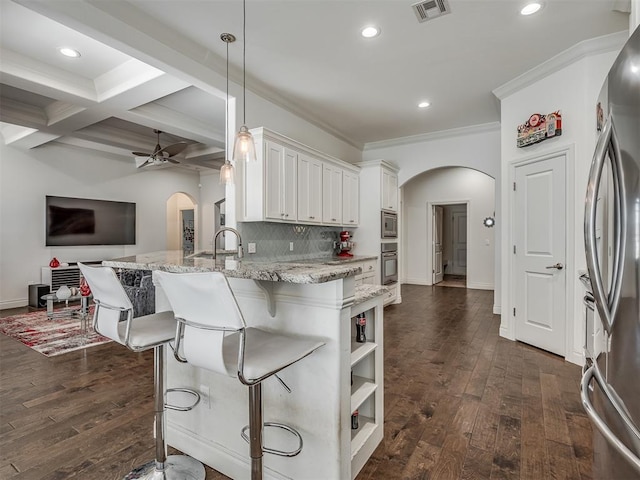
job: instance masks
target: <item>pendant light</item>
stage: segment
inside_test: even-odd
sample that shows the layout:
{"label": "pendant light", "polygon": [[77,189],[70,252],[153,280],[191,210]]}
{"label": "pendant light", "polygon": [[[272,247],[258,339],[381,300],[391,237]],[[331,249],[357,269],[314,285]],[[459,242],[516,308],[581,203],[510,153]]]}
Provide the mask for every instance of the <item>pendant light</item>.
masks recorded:
{"label": "pendant light", "polygon": [[243,124],[236,135],[233,152],[233,161],[244,161],[248,162],[257,160],[256,155],[254,139],[246,126],[246,0],[243,0]]}
{"label": "pendant light", "polygon": [[[223,33],[220,37],[226,44],[226,105],[225,128],[225,151],[226,149],[226,144],[228,140],[228,123],[229,113],[228,115],[229,107],[228,108],[229,100],[229,43],[233,43],[236,39],[234,35],[229,33]],[[229,185],[234,184],[234,168],[226,155],[225,156],[225,162],[220,171],[220,184]]]}

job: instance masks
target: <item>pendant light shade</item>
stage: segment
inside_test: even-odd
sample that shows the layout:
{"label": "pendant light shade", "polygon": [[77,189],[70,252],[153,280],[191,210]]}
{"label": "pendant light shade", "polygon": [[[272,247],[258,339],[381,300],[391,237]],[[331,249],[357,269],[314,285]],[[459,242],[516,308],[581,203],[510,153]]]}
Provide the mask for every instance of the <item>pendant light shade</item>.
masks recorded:
{"label": "pendant light shade", "polygon": [[243,0],[243,124],[236,136],[234,144],[233,157],[233,161],[240,161],[251,162],[257,160],[254,141],[253,137],[246,126],[246,0]]}
{"label": "pendant light shade", "polygon": [[233,161],[243,161],[247,162],[252,161],[256,161],[256,155],[254,139],[244,124],[236,135],[234,146],[233,155]]}
{"label": "pendant light shade", "polygon": [[227,160],[226,160],[224,165],[220,168],[220,184],[229,185],[234,185],[234,168],[232,164]]}
{"label": "pendant light shade", "polygon": [[[227,153],[229,150],[226,145],[229,137],[227,133],[227,129],[229,120],[228,108],[229,102],[229,56],[228,50],[229,48],[229,43],[233,43],[236,39],[234,35],[229,33],[223,33],[220,37],[226,44],[226,106],[225,129],[225,149]],[[220,171],[220,176],[219,183],[226,185],[234,185],[234,169],[233,165],[225,155],[225,162]]]}

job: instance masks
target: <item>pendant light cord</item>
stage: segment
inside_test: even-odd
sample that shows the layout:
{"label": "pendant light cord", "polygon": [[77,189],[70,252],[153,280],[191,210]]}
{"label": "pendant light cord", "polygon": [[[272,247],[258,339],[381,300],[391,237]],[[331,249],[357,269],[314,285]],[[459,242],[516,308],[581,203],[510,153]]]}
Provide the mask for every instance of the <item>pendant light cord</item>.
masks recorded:
{"label": "pendant light cord", "polygon": [[246,125],[246,0],[243,0],[243,125]]}
{"label": "pendant light cord", "polygon": [[[225,42],[226,44],[226,107],[225,130],[225,150],[228,148],[226,146],[228,142],[228,124],[229,118],[228,120],[229,104],[228,106],[229,100],[229,42]],[[225,160],[227,156],[226,151],[225,153]]]}

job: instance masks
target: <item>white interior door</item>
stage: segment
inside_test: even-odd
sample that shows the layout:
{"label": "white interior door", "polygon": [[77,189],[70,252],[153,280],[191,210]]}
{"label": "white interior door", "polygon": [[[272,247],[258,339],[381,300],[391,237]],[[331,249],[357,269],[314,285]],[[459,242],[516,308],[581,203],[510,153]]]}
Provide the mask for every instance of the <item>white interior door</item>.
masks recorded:
{"label": "white interior door", "polygon": [[433,228],[433,275],[432,284],[440,283],[443,279],[443,246],[442,242],[443,234],[443,207],[439,206],[433,206],[432,220]]}
{"label": "white interior door", "polygon": [[566,252],[566,241],[565,154],[515,167],[514,217],[513,230],[515,257],[514,287],[515,291],[515,335],[516,339],[559,355],[565,356],[566,294],[566,272],[564,268]]}
{"label": "white interior door", "polygon": [[466,207],[464,212],[453,212],[452,245],[452,259],[453,261],[451,273],[457,275],[466,275],[467,257],[467,220]]}

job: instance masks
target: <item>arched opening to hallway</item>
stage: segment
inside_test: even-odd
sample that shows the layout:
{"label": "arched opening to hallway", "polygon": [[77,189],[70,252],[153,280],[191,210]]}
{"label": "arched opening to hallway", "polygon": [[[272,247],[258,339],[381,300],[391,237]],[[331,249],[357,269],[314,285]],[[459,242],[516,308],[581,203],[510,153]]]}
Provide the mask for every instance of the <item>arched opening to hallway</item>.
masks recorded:
{"label": "arched opening to hallway", "polygon": [[[484,225],[484,218],[495,217],[495,181],[491,176],[473,169],[461,167],[442,167],[424,172],[411,179],[403,185],[403,252],[404,282],[412,284],[432,285],[442,279],[435,278],[437,257],[435,253],[437,232],[433,219],[435,206],[448,207],[443,209],[442,232],[447,227],[451,232],[446,241],[451,242],[447,247],[446,258],[443,244],[442,247],[442,273],[459,272],[463,263],[467,288],[493,290],[495,275],[495,229]],[[460,231],[457,240],[453,236],[454,222]]]}
{"label": "arched opening to hallway", "polygon": [[197,204],[191,196],[181,192],[176,192],[167,200],[166,207],[167,228],[166,235],[166,240],[167,250],[182,250],[188,253],[194,253],[196,246],[196,241],[198,228],[197,221]]}

